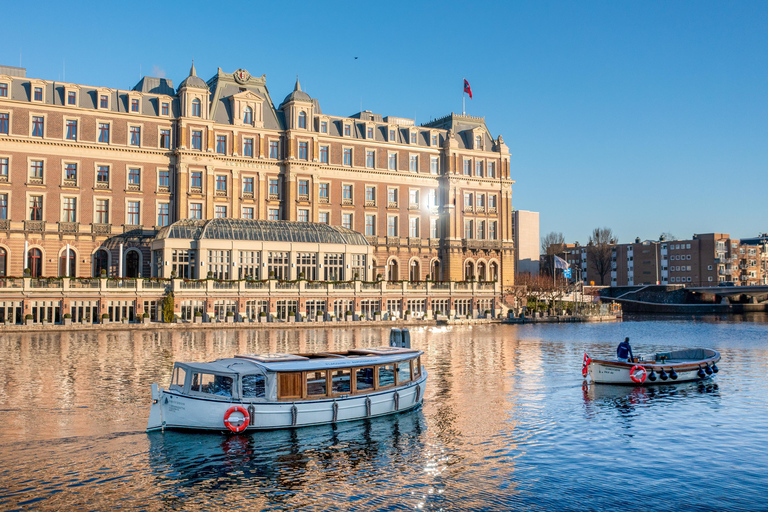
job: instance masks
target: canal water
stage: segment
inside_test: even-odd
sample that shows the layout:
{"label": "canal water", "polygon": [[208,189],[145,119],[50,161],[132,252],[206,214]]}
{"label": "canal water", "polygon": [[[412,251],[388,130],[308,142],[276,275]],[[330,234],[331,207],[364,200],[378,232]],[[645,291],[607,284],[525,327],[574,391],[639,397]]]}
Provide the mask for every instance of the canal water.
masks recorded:
{"label": "canal water", "polygon": [[[382,328],[295,330],[67,332],[0,335],[0,510],[222,510],[618,510],[766,510],[763,493],[768,485],[768,318],[762,316],[730,318],[627,319],[622,323],[432,327],[412,329],[412,344],[422,350],[429,377],[423,408],[391,417],[322,427],[238,435],[171,433],[145,433],[151,382],[167,385],[174,360],[209,360],[238,353],[337,350],[385,343],[389,332]],[[718,349],[723,355],[715,381],[640,388],[585,385],[580,372],[584,350],[595,356],[611,356],[624,336],[630,337],[635,353],[699,346]]]}

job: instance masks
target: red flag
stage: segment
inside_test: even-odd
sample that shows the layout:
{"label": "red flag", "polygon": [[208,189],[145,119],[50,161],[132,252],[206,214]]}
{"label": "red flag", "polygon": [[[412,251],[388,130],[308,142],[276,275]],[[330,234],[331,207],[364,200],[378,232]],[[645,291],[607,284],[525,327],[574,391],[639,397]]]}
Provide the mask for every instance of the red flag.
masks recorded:
{"label": "red flag", "polygon": [[464,79],[464,92],[469,94],[470,99],[472,99],[472,93],[470,85],[466,79]]}
{"label": "red flag", "polygon": [[586,377],[588,373],[588,367],[591,363],[591,359],[585,351],[583,360],[582,373],[583,377]]}

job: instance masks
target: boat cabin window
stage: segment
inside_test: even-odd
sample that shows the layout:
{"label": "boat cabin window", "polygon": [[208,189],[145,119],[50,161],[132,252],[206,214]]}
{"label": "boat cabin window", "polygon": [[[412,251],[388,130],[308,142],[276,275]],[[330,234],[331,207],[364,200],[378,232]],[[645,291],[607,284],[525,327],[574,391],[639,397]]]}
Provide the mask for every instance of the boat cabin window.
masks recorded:
{"label": "boat cabin window", "polygon": [[411,380],[411,361],[410,360],[397,363],[397,382],[402,383],[407,382]]}
{"label": "boat cabin window", "polygon": [[351,381],[350,377],[351,373],[349,369],[332,370],[332,393],[337,394],[347,394],[351,392]]}
{"label": "boat cabin window", "polygon": [[355,371],[355,383],[357,392],[361,392],[371,390],[374,388],[374,367],[365,367],[363,368],[357,368]]}
{"label": "boat cabin window", "polygon": [[191,391],[201,393],[206,393],[222,397],[231,397],[233,380],[231,377],[205,373],[193,373]]}
{"label": "boat cabin window", "polygon": [[420,377],[421,373],[421,371],[420,356],[413,360],[412,359],[413,365],[413,378],[416,379]]}
{"label": "boat cabin window", "polygon": [[327,396],[327,390],[326,373],[323,369],[322,371],[311,371],[306,373],[306,392],[308,397]]}
{"label": "boat cabin window", "polygon": [[382,365],[378,367],[378,388],[382,388],[394,385],[395,381],[395,368],[394,364],[388,364],[386,365]]}
{"label": "boat cabin window", "polygon": [[265,377],[262,375],[244,375],[242,378],[242,394],[244,398],[258,398],[265,397]]}
{"label": "boat cabin window", "polygon": [[174,368],[171,384],[171,387],[174,387],[179,390],[182,390],[184,386],[186,378],[186,370],[183,368],[178,366]]}

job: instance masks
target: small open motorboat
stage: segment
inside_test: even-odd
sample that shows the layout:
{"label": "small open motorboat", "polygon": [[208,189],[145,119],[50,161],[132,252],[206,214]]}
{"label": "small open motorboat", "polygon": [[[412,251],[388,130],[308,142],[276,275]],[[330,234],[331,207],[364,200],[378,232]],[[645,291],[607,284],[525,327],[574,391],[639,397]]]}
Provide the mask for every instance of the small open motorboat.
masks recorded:
{"label": "small open motorboat", "polygon": [[206,363],[175,363],[169,388],[164,389],[153,383],[151,387],[152,404],[146,431],[165,429],[184,429],[241,432],[248,430],[287,428],[370,418],[412,409],[422,403],[428,374],[422,367],[420,358],[423,352],[410,348],[410,333],[406,330],[393,329],[390,335],[390,346],[311,354],[267,354],[241,355]]}
{"label": "small open motorboat", "polygon": [[719,371],[716,363],[720,361],[720,353],[711,349],[696,348],[692,349],[664,352],[636,357],[632,362],[623,362],[612,360],[591,359],[585,352],[583,363],[582,373],[585,378],[588,373],[593,383],[644,385],[701,380],[710,378]]}

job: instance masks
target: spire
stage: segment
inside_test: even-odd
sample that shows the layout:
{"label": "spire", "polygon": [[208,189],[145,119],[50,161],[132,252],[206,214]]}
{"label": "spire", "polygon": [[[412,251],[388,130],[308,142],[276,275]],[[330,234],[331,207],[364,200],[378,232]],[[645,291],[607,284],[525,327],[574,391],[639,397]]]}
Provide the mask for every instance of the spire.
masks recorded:
{"label": "spire", "polygon": [[189,76],[197,76],[196,74],[196,70],[194,64],[194,59],[192,59],[192,65],[190,71]]}
{"label": "spire", "polygon": [[301,88],[298,75],[297,76],[296,83],[295,85],[294,92],[301,91]]}

